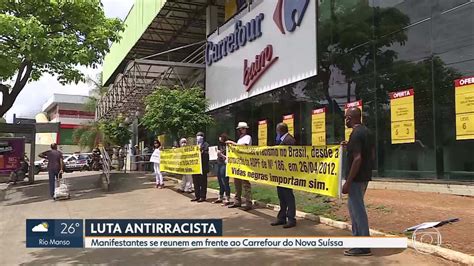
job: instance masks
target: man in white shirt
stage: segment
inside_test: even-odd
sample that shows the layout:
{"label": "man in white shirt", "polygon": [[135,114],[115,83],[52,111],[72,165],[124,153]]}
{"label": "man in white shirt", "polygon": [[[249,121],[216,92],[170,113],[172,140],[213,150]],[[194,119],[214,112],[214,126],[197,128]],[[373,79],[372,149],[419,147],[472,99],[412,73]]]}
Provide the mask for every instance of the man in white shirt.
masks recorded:
{"label": "man in white shirt", "polygon": [[[242,192],[242,186],[244,191],[244,196],[246,200],[246,205],[241,209],[247,211],[252,209],[251,186],[250,181],[234,178],[234,183],[236,192],[233,204],[228,207],[233,208],[241,207],[242,199],[241,200]],[[231,141],[227,141],[226,144],[235,145],[252,145],[252,140],[251,136],[246,133],[249,128],[246,122],[239,122],[237,128],[236,128],[239,132],[239,138],[237,142]]]}

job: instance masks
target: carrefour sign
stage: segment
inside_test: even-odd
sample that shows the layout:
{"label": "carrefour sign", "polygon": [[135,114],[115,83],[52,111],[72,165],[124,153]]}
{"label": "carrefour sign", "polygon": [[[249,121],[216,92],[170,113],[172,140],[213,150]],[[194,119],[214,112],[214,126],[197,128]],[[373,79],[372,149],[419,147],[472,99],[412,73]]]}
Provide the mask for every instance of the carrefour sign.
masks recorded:
{"label": "carrefour sign", "polygon": [[235,24],[234,32],[225,37],[217,43],[213,43],[212,41],[208,41],[206,47],[206,54],[205,52],[206,63],[209,67],[212,63],[220,61],[222,58],[227,56],[235,51],[238,51],[240,47],[244,47],[247,42],[251,42],[262,36],[261,25],[264,18],[264,14],[260,12],[260,14],[246,23],[247,24],[242,25],[242,21],[238,20]]}
{"label": "carrefour sign", "polygon": [[226,24],[208,37],[205,53],[206,65],[206,95],[210,101],[210,110],[215,109],[298,81],[316,75],[317,71],[316,46],[316,0],[280,0],[278,1],[254,1],[249,10],[245,9]]}

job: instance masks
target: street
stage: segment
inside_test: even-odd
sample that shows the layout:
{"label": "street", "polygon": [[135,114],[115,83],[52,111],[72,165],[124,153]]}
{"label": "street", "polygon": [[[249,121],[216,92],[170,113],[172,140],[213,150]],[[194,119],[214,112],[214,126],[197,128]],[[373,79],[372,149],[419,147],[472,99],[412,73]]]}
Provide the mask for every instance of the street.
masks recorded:
{"label": "street", "polygon": [[[346,265],[351,264],[380,265],[392,264],[407,265],[450,265],[450,262],[433,256],[420,254],[413,250],[373,250],[374,255],[370,257],[345,257],[342,249],[292,249],[288,250],[266,249],[94,249],[25,249],[25,219],[30,218],[151,218],[155,219],[166,218],[223,218],[225,236],[348,236],[349,232],[322,225],[318,225],[311,221],[299,220],[297,227],[288,230],[270,226],[276,213],[270,210],[260,208],[249,212],[226,208],[208,203],[190,203],[190,196],[177,193],[174,189],[175,181],[166,181],[166,189],[155,189],[149,176],[123,175],[117,178],[110,192],[104,192],[98,188],[98,177],[93,173],[74,173],[65,175],[71,189],[72,199],[56,202],[48,198],[48,187],[45,174],[38,176],[37,182],[32,185],[19,185],[9,188],[0,200],[0,212],[2,216],[0,220],[0,265],[92,264],[112,264],[135,265],[153,264],[168,265],[237,265],[241,264],[260,265],[284,265],[289,263],[299,265]],[[210,195],[209,200],[216,196]]]}

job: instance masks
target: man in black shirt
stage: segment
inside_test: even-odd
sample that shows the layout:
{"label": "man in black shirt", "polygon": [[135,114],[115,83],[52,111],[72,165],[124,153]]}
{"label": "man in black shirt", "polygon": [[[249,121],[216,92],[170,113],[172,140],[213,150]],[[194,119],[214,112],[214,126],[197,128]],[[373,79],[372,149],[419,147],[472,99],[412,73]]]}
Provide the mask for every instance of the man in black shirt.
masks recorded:
{"label": "man in black shirt", "polygon": [[[347,110],[345,118],[346,126],[353,129],[347,144],[347,160],[346,181],[343,186],[342,193],[349,194],[348,206],[352,224],[352,232],[353,236],[369,236],[369,229],[367,213],[365,208],[364,197],[367,187],[372,175],[372,164],[374,157],[374,148],[370,131],[367,127],[361,124],[361,112],[359,108],[354,107]],[[354,248],[345,251],[344,255],[351,256],[368,256],[372,254],[369,248]]]}

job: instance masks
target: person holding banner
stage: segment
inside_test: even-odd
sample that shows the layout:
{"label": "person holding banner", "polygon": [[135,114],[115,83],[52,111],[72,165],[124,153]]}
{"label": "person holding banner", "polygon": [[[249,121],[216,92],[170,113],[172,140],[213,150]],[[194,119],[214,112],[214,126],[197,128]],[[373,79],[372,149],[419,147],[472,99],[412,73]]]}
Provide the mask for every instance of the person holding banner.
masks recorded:
{"label": "person holding banner", "polygon": [[160,158],[161,153],[160,148],[161,148],[161,144],[159,140],[155,140],[154,143],[154,151],[150,158],[150,162],[152,162],[154,167],[154,171],[156,180],[156,188],[163,189],[164,185],[163,176],[160,170]]}
{"label": "person holding banner", "polygon": [[[187,175],[185,174],[183,175],[182,176],[182,181],[178,190],[178,191],[182,193],[184,192],[188,193],[192,193],[193,191],[193,181],[191,175]],[[179,142],[179,147],[183,147],[187,145],[187,141],[186,138],[181,138]]]}
{"label": "person holding banner", "polygon": [[[242,186],[244,191],[244,196],[246,200],[246,205],[242,210],[247,211],[252,209],[251,186],[250,181],[246,180],[242,180],[234,177],[234,183],[236,192],[233,204],[228,207],[231,208],[241,207]],[[239,136],[237,143],[230,140],[226,141],[226,144],[233,145],[252,145],[252,138],[247,132],[249,128],[246,122],[239,122],[236,128],[238,130]]]}
{"label": "person holding banner", "polygon": [[219,136],[219,140],[217,156],[217,175],[219,186],[219,198],[212,203],[223,203],[223,206],[227,206],[229,204],[230,196],[230,191],[229,178],[226,174],[226,159],[227,161],[226,152],[226,145],[225,143],[228,139],[228,135],[224,133]]}
{"label": "person holding banner", "polygon": [[[346,126],[353,129],[347,144],[347,160],[346,181],[343,186],[342,193],[349,195],[348,202],[348,207],[352,225],[352,232],[353,236],[370,236],[369,231],[368,218],[364,202],[364,197],[368,184],[372,176],[372,162],[375,156],[374,146],[371,137],[371,133],[369,129],[361,123],[361,110],[356,107],[352,107],[346,111],[345,119]],[[370,256],[372,251],[368,248],[352,248],[343,253],[347,256]]]}
{"label": "person holding banner", "polygon": [[194,185],[195,193],[195,198],[190,201],[195,202],[202,202],[206,201],[207,189],[207,175],[209,171],[209,144],[205,141],[203,132],[198,132],[196,136],[196,141],[200,148],[201,156],[201,166],[202,174],[196,174],[192,175]]}
{"label": "person holding banner", "polygon": [[[283,225],[283,228],[291,228],[296,226],[296,206],[294,194],[292,189],[279,186],[277,186],[277,192],[280,203],[280,210],[277,216],[277,221],[270,224],[273,226]],[[279,123],[276,128],[277,137],[276,138],[276,145],[295,145],[296,141],[294,137],[288,132],[288,125],[284,123]]]}

